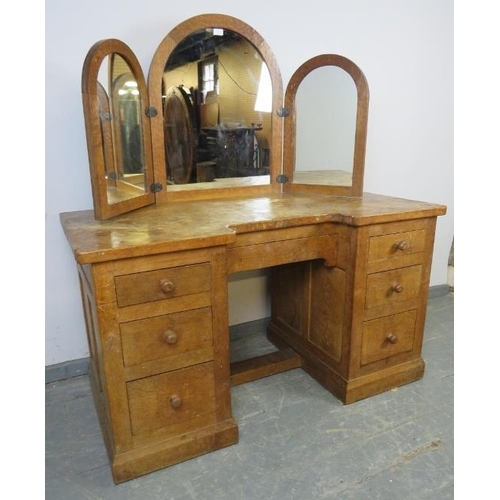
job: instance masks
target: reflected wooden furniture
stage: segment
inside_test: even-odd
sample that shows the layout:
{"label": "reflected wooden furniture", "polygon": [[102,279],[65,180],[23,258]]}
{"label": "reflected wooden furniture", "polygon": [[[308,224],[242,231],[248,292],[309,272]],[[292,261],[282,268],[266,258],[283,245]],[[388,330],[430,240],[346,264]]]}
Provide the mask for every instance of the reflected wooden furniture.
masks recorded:
{"label": "reflected wooden furniture", "polygon": [[[445,213],[444,206],[365,193],[361,198],[278,194],[265,196],[162,203],[104,221],[95,220],[93,211],[61,213],[61,221],[78,265],[91,357],[90,378],[114,478],[117,483],[237,442],[238,428],[231,411],[230,386],[300,366],[346,404],[421,378],[425,369],[421,353],[436,217]],[[272,314],[267,335],[281,350],[267,356],[231,365],[229,354],[228,298],[227,274],[259,268],[272,268]]]}
{"label": "reflected wooden furniture", "polygon": [[207,137],[207,143],[210,144],[211,157],[216,163],[216,178],[234,178],[251,176],[269,174],[269,168],[267,171],[259,169],[257,153],[255,149],[255,131],[261,131],[262,127],[249,127],[239,126],[235,127],[218,126],[214,127],[203,127],[202,129]]}

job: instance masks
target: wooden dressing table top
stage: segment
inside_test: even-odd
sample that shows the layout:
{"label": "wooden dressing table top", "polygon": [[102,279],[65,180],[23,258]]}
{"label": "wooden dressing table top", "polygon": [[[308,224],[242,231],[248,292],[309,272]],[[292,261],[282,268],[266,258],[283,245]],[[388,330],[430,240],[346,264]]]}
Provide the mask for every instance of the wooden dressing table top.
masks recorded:
{"label": "wooden dressing table top", "polygon": [[442,215],[446,213],[446,206],[417,201],[366,193],[360,198],[338,197],[317,195],[281,194],[258,197],[248,197],[172,202],[157,204],[105,221],[96,221],[92,210],[61,213],[60,217],[63,228],[77,260],[81,264],[91,263],[191,249],[230,244],[235,241],[239,233],[244,233],[324,223],[339,223],[354,226],[408,220]]}

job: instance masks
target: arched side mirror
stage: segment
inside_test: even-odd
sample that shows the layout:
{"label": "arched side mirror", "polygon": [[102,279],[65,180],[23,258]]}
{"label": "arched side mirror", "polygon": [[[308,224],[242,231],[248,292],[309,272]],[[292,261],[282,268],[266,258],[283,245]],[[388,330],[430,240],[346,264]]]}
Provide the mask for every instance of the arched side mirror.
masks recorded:
{"label": "arched side mirror", "polygon": [[155,195],[150,188],[153,181],[150,128],[146,114],[148,103],[146,82],[136,57],[127,45],[117,39],[108,39],[96,43],[90,50],[85,60],[82,75],[82,94],[95,216],[100,221],[155,203]]}
{"label": "arched side mirror", "polygon": [[[276,179],[281,169],[282,120],[275,111],[282,106],[283,95],[281,77],[275,57],[265,41],[253,28],[236,18],[220,14],[205,14],[188,19],[174,28],[162,41],[154,54],[148,77],[150,105],[160,113],[152,122],[154,175],[157,183],[169,186],[157,194],[157,200],[195,197],[232,196],[238,193],[256,195],[281,191]],[[260,99],[262,77],[267,77],[268,103],[263,106]],[[195,117],[191,116],[189,109],[195,109]],[[204,167],[211,167],[211,171],[204,172]]]}
{"label": "arched side mirror", "polygon": [[368,84],[362,71],[351,61],[343,56],[332,54],[323,54],[310,59],[298,68],[291,78],[286,91],[284,110],[290,114],[285,118],[284,133],[284,151],[283,156],[285,180],[283,192],[310,192],[330,194],[342,196],[362,196],[363,187],[369,96]]}

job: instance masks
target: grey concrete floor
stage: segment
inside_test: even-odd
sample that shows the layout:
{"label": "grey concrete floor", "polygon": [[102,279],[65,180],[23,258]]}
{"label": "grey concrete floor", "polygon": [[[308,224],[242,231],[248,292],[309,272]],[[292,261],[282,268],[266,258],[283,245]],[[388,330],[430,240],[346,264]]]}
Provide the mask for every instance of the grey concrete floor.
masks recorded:
{"label": "grey concrete floor", "polygon": [[[453,298],[451,294],[429,299],[423,350],[427,370],[422,380],[350,405],[343,405],[301,369],[294,370],[232,388],[233,413],[239,425],[240,435],[238,444],[114,486],[86,375],[46,384],[46,447],[45,496],[47,500],[113,499],[230,500],[314,500],[319,499],[354,500],[445,500],[454,498],[454,460],[453,389],[454,379]],[[257,345],[261,340],[247,336],[244,341]]]}

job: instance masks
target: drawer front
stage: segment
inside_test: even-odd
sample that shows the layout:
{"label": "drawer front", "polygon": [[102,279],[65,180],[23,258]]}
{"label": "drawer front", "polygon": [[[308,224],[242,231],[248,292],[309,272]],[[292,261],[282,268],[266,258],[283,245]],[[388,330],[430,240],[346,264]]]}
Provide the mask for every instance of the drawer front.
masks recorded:
{"label": "drawer front", "polygon": [[371,363],[405,352],[410,352],[413,348],[417,313],[415,309],[401,313],[365,322],[363,326],[362,351],[361,354],[361,365],[365,365]]}
{"label": "drawer front", "polygon": [[119,276],[115,277],[116,296],[119,307],[123,307],[160,300],[207,291],[211,290],[211,269],[210,264],[206,263],[172,268],[168,268]]}
{"label": "drawer front", "polygon": [[184,432],[200,426],[199,421],[200,417],[208,416],[215,413],[214,362],[209,362],[182,369],[129,382],[127,386],[132,432],[134,436],[154,431],[169,426],[181,426]]}
{"label": "drawer front", "polygon": [[404,232],[401,232],[385,235],[370,237],[368,255],[368,262],[390,259],[413,254],[422,253],[425,248],[425,229]]}
{"label": "drawer front", "polygon": [[[131,366],[159,359],[167,359],[175,356],[184,355],[212,346],[212,316],[210,307],[206,307],[172,314],[164,315],[120,324],[124,365]],[[189,364],[189,356],[186,356],[186,364]]]}
{"label": "drawer front", "polygon": [[418,298],[419,294],[421,282],[422,268],[421,264],[414,266],[376,273],[368,275],[367,280],[367,287],[365,308],[369,309],[373,307],[383,306]]}

